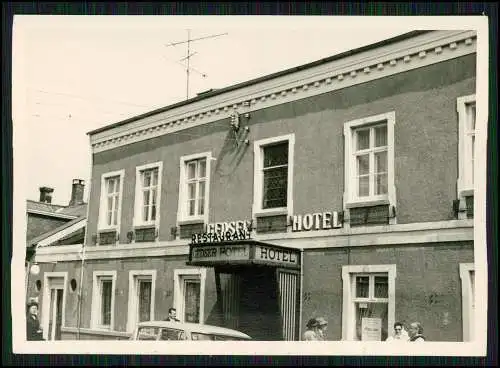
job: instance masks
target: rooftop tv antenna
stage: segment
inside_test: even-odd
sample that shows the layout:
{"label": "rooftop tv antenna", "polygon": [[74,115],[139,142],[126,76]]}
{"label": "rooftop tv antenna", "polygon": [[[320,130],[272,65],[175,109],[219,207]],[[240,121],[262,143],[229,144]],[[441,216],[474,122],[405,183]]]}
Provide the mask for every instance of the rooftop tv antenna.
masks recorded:
{"label": "rooftop tv antenna", "polygon": [[[190,47],[192,42],[213,38],[229,34],[227,33],[215,34],[201,37],[197,38],[191,39],[190,35],[190,31],[188,28],[187,32],[188,36],[187,35],[187,40],[170,43],[166,45],[167,47],[187,43],[187,52],[185,57],[179,60],[179,62],[186,60],[187,63],[186,68],[186,99],[189,99],[189,83],[190,71],[194,71],[202,75],[202,77],[206,77],[208,75],[205,73],[203,73],[191,67],[190,66],[190,61],[191,57],[197,53],[196,51],[192,53]],[[183,65],[185,64],[180,64]]]}

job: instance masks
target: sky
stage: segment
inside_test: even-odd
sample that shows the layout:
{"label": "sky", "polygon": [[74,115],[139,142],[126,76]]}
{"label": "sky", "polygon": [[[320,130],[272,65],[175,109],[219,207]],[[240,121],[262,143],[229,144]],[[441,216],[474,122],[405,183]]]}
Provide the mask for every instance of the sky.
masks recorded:
{"label": "sky", "polygon": [[402,21],[390,22],[388,18],[375,21],[356,21],[351,17],[292,17],[246,16],[233,17],[207,16],[64,16],[24,15],[15,17],[13,32],[13,108],[14,160],[21,169],[27,199],[38,200],[40,186],[54,187],[52,203],[66,205],[70,200],[72,179],[79,178],[85,181],[85,200],[87,200],[91,169],[91,150],[87,132],[186,99],[186,71],[183,59],[187,54],[187,43],[171,44],[186,41],[188,36],[193,39],[214,35],[218,36],[190,42],[190,60],[189,97],[212,88],[220,88],[323,58],[414,30],[415,23]]}

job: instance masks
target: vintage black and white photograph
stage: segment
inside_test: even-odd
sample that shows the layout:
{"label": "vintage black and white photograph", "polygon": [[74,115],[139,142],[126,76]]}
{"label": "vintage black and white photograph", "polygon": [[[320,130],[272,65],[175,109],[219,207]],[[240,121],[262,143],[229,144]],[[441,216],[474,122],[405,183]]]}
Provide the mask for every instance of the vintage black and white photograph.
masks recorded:
{"label": "vintage black and white photograph", "polygon": [[14,200],[12,290],[14,352],[174,354],[253,354],[482,355],[486,354],[487,271],[485,213],[488,94],[488,17],[455,17],[75,16],[15,15],[13,31],[13,110]]}

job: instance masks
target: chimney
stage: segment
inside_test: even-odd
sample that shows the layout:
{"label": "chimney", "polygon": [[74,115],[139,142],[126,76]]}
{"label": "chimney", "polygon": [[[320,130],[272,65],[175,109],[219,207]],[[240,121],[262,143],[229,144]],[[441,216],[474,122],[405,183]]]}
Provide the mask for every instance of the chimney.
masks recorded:
{"label": "chimney", "polygon": [[52,198],[52,194],[54,190],[53,188],[47,187],[40,187],[39,189],[40,193],[40,197],[39,201],[42,202],[47,203],[51,203]]}
{"label": "chimney", "polygon": [[74,206],[79,205],[83,203],[84,187],[84,181],[80,179],[73,179],[72,184],[72,188],[71,199],[69,203],[69,206]]}

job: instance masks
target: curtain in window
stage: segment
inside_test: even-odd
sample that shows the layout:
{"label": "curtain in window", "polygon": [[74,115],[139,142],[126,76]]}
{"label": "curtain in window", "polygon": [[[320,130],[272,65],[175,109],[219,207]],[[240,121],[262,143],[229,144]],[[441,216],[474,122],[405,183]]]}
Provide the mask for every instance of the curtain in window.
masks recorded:
{"label": "curtain in window", "polygon": [[141,280],[139,282],[139,296],[138,300],[139,304],[139,322],[151,320],[151,293],[152,285],[151,281]]}
{"label": "curtain in window", "polygon": [[200,305],[200,282],[197,280],[185,280],[184,284],[185,300],[184,310],[185,318],[184,317],[185,322],[200,323],[199,317]]}

